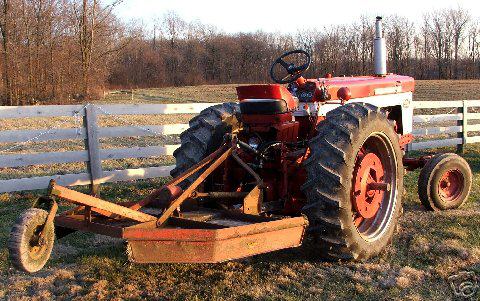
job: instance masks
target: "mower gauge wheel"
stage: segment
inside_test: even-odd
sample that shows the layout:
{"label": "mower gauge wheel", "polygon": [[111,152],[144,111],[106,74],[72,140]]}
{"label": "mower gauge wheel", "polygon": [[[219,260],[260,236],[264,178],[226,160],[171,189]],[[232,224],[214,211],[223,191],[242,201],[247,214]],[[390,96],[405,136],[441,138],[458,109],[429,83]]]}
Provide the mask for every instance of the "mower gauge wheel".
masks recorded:
{"label": "mower gauge wheel", "polygon": [[[311,57],[309,53],[303,50],[294,50],[285,53],[275,60],[271,67],[270,71],[270,75],[273,81],[279,84],[286,84],[294,82],[299,78],[309,69],[311,62]],[[288,62],[284,59],[296,55],[300,55],[304,61],[304,63],[298,66],[291,62]],[[280,79],[275,74],[275,69],[279,64],[287,73],[287,75]]]}
{"label": "mower gauge wheel", "polygon": [[[52,250],[55,236],[54,231],[54,226],[53,222],[46,224],[48,215],[47,211],[35,208],[31,208],[23,213],[16,222],[11,231],[8,243],[8,248],[11,262],[18,269],[29,273],[33,273],[42,269],[50,257]],[[40,239],[40,233],[44,231],[43,239]]]}
{"label": "mower gauge wheel", "polygon": [[468,198],[472,183],[472,172],[467,162],[461,157],[455,154],[448,153],[434,156],[424,167],[421,172],[418,181],[418,191],[419,197],[422,203],[427,209],[436,211],[441,210],[455,209],[461,206]]}

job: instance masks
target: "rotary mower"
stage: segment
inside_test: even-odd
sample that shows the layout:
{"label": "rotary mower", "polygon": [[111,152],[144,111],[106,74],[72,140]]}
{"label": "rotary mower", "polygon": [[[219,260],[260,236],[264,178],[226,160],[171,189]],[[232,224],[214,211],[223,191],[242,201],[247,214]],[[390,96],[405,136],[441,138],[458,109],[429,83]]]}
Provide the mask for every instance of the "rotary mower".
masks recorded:
{"label": "rotary mower", "polygon": [[[458,208],[468,197],[472,181],[472,174],[466,161],[454,154],[443,154],[414,158],[405,156],[406,146],[413,140],[412,131],[414,78],[386,73],[386,49],[382,31],[382,21],[379,17],[376,24],[375,51],[375,76],[307,78],[302,76],[310,66],[311,56],[303,50],[288,51],[273,63],[270,74],[276,84],[241,86],[237,88],[238,101],[209,107],[190,121],[190,128],[181,135],[181,146],[175,151],[176,167],[171,172],[173,179],[140,201],[116,204],[60,186],[52,181],[48,193],[22,215],[12,229],[9,245],[10,258],[15,267],[28,272],[36,272],[44,266],[50,256],[55,236],[59,239],[75,231],[85,231],[121,238],[127,241],[127,253],[131,261],[139,263],[209,263],[225,261],[297,246],[307,237],[318,256],[339,260],[363,260],[379,254],[392,239],[402,210],[403,180],[406,171],[422,168],[419,179],[419,198],[431,211]],[[57,215],[58,201],[78,205],[73,209]]]}

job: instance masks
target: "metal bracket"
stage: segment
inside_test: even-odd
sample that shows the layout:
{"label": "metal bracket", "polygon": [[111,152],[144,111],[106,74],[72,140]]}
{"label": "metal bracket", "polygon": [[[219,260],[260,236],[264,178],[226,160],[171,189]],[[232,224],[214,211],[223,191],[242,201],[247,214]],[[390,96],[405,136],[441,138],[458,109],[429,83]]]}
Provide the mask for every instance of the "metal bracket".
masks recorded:
{"label": "metal bracket", "polygon": [[58,205],[56,201],[54,200],[52,200],[51,207],[44,225],[43,224],[43,228],[41,231],[39,235],[39,244],[42,245],[46,243],[45,240],[45,236],[48,229],[47,227],[50,225],[53,225],[53,222],[55,217],[58,210]]}
{"label": "metal bracket", "polygon": [[249,194],[244,198],[243,211],[246,214],[259,215],[261,212],[261,206],[263,198],[263,191],[257,186],[255,186]]}
{"label": "metal bracket", "polygon": [[261,209],[263,200],[263,191],[264,185],[263,181],[257,173],[246,163],[237,155],[236,151],[232,151],[232,156],[238,164],[244,168],[250,175],[254,177],[257,184],[251,192],[244,198],[243,211],[246,214],[252,214],[257,215],[261,213]]}

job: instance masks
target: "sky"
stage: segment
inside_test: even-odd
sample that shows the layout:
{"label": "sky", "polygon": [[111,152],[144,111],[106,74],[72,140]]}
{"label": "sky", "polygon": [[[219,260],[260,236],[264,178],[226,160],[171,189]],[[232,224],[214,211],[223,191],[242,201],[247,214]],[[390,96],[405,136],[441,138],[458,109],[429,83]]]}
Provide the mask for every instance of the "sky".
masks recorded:
{"label": "sky", "polygon": [[119,17],[127,21],[132,19],[141,20],[148,26],[153,18],[160,17],[167,11],[175,11],[179,16],[188,21],[198,20],[203,23],[216,26],[220,30],[231,33],[236,32],[252,32],[259,31],[293,33],[300,29],[320,28],[326,25],[351,23],[352,20],[358,20],[361,15],[371,16],[396,14],[408,17],[413,21],[420,21],[424,13],[441,8],[455,8],[459,6],[469,10],[474,17],[480,18],[480,0],[403,0],[399,1],[383,0],[350,0],[324,1],[318,0],[314,1],[302,0],[226,0],[222,1],[214,0],[125,0],[116,10]]}

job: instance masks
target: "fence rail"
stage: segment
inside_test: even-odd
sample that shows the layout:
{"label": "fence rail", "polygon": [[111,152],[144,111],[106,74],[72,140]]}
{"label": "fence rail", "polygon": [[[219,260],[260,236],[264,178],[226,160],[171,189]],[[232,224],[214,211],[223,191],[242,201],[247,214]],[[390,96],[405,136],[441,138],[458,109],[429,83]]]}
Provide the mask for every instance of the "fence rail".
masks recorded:
{"label": "fence rail", "polygon": [[[29,190],[45,189],[50,180],[54,179],[61,185],[69,186],[84,185],[92,185],[94,193],[102,183],[162,177],[168,176],[173,166],[164,166],[106,171],[102,170],[102,161],[129,158],[146,158],[172,154],[179,145],[172,145],[102,149],[100,138],[125,137],[137,137],[163,135],[177,135],[188,128],[188,124],[151,125],[131,126],[99,127],[97,116],[179,114],[197,114],[214,103],[190,103],[188,104],[169,104],[87,105],[42,106],[22,107],[0,107],[0,119],[10,119],[44,117],[71,117],[82,118],[82,125],[78,128],[61,128],[26,130],[10,130],[0,131],[0,143],[20,144],[61,140],[85,140],[85,149],[77,151],[30,153],[16,153],[0,154],[0,168],[12,168],[36,165],[43,165],[63,163],[83,162],[87,163],[87,172],[83,173],[0,180],[0,193]],[[452,110],[447,114],[427,114],[415,115],[413,119],[415,128],[413,134],[422,140],[410,144],[408,150],[417,150],[449,146],[456,146],[460,149],[468,143],[480,143],[480,136],[469,136],[469,133],[480,131],[480,114],[474,108],[478,107],[480,112],[480,101],[467,100],[443,102],[432,101],[414,102],[415,110],[448,108]],[[441,125],[446,122],[455,124]]]}
{"label": "fence rail", "polygon": [[146,158],[164,155],[172,155],[178,145],[171,145],[106,149],[101,148],[100,138],[131,137],[138,137],[164,135],[178,135],[188,128],[188,124],[151,125],[103,127],[98,126],[97,116],[108,115],[148,115],[171,114],[196,114],[215,103],[191,103],[187,104],[174,104],[104,105],[100,106],[94,105],[37,106],[31,107],[0,107],[0,119],[11,119],[45,117],[74,117],[83,119],[82,126],[78,128],[63,128],[24,130],[12,130],[0,131],[0,143],[23,144],[27,142],[40,142],[60,140],[85,140],[85,150],[57,152],[29,153],[0,154],[0,168],[11,168],[35,165],[44,165],[64,163],[83,162],[87,164],[87,173],[55,175],[15,179],[0,180],[0,193],[29,190],[43,189],[47,187],[50,180],[54,179],[61,185],[69,186],[84,185],[92,185],[94,192],[98,189],[98,185],[103,183],[152,178],[168,176],[173,166],[165,166],[107,171],[103,171],[101,164],[103,160],[112,160],[130,158]]}
{"label": "fence rail", "polygon": [[[202,110],[214,104],[212,103],[189,103],[187,104],[122,104],[102,105],[99,110],[98,114],[127,115],[147,115],[170,114],[193,114],[198,113]],[[16,106],[0,107],[0,119],[43,117],[52,117],[85,116],[85,106],[81,105],[43,105],[41,106]]]}
{"label": "fence rail", "polygon": [[[436,148],[450,146],[456,146],[458,151],[462,152],[464,148],[467,144],[480,142],[480,112],[480,100],[460,100],[458,101],[423,101],[413,102],[414,108],[416,110],[432,109],[434,111],[440,109],[450,109],[450,113],[414,115],[413,119],[414,127],[413,134],[417,140],[408,147],[408,151]],[[445,125],[445,123],[455,123],[453,124]]]}

